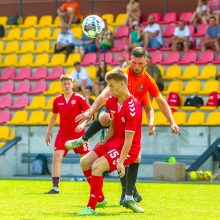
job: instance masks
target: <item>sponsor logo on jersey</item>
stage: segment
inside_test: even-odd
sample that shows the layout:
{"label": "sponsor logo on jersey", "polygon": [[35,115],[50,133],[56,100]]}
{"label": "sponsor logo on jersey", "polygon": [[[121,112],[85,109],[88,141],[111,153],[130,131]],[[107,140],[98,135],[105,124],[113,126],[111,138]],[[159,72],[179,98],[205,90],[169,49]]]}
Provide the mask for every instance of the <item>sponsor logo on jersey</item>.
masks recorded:
{"label": "sponsor logo on jersey", "polygon": [[71,103],[73,106],[76,102],[76,100],[72,100]]}

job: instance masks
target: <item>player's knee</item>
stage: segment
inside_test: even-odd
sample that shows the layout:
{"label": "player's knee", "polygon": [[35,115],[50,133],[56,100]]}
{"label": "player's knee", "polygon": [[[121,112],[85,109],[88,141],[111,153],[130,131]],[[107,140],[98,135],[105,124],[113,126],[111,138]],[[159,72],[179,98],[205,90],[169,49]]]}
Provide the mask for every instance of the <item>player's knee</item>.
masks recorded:
{"label": "player's knee", "polygon": [[92,166],[92,172],[96,174],[99,174],[103,172],[102,170],[102,166],[99,165],[101,164],[97,161],[95,161]]}
{"label": "player's knee", "polygon": [[83,168],[87,168],[89,166],[90,162],[87,158],[86,160],[86,157],[82,157],[80,160],[80,166]]}
{"label": "player's knee", "polygon": [[109,113],[102,113],[104,114],[100,115],[99,120],[102,126],[106,127],[109,126],[110,122],[110,117]]}
{"label": "player's knee", "polygon": [[53,160],[54,163],[61,163],[62,162],[62,158],[63,158],[61,155],[57,154],[55,154]]}

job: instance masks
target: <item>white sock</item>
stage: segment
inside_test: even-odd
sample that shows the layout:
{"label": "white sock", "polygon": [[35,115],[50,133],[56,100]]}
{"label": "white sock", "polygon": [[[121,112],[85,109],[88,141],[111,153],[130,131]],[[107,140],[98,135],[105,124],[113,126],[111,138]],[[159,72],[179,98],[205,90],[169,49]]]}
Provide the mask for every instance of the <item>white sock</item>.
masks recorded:
{"label": "white sock", "polygon": [[132,195],[125,195],[125,200],[134,200]]}
{"label": "white sock", "polygon": [[59,188],[55,187],[52,188],[56,191],[59,191]]}

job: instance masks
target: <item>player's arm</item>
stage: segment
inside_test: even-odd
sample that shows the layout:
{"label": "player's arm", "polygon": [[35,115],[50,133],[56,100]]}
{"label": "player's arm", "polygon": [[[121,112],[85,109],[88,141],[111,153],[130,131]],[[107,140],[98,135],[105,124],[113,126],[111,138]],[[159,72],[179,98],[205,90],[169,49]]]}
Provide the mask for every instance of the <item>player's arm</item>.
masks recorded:
{"label": "player's arm", "polygon": [[148,129],[149,135],[154,135],[155,131],[154,118],[154,111],[150,102],[149,104],[145,105],[142,106],[146,114],[146,116],[148,123]]}
{"label": "player's arm", "polygon": [[161,94],[159,96],[155,97],[155,99],[161,111],[165,116],[170,124],[172,131],[172,132],[176,134],[179,133],[179,128],[176,124],[173,118],[171,110],[168,104]]}
{"label": "player's arm", "polygon": [[103,141],[105,143],[110,140],[113,136],[114,133],[113,128],[113,120],[110,121],[110,127],[109,125],[108,131]]}
{"label": "player's arm", "polygon": [[124,143],[119,159],[117,167],[117,169],[119,173],[120,178],[124,176],[125,174],[124,162],[131,148],[133,139],[134,137],[135,132],[129,131],[125,131],[125,139]]}
{"label": "player's arm", "polygon": [[52,113],[52,115],[49,123],[48,126],[46,134],[46,136],[45,140],[47,145],[50,145],[51,141],[51,132],[56,122],[57,116],[57,114]]}
{"label": "player's arm", "polygon": [[89,109],[83,113],[78,115],[75,119],[75,121],[81,123],[86,120],[91,119],[93,115],[106,100],[111,94],[110,88],[107,86],[102,92],[96,99],[95,101]]}

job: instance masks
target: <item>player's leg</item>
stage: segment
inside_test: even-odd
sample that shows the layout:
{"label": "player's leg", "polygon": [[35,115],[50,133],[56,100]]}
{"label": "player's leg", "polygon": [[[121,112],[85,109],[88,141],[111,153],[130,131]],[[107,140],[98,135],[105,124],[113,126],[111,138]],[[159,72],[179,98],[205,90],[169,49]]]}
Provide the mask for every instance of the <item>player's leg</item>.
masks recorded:
{"label": "player's leg", "polygon": [[110,118],[110,116],[108,112],[107,114],[107,110],[105,106],[101,107],[98,114],[98,117],[89,127],[86,131],[84,135],[80,138],[72,140],[67,141],[65,144],[66,148],[70,149],[74,149],[79,147],[85,144],[89,139],[91,137],[101,130],[101,129],[109,126]]}
{"label": "player's leg", "polygon": [[53,187],[50,191],[45,193],[46,194],[58,194],[59,192],[59,183],[61,174],[62,166],[62,160],[65,153],[65,151],[61,150],[58,150],[54,151],[54,153],[52,165],[52,181]]}

